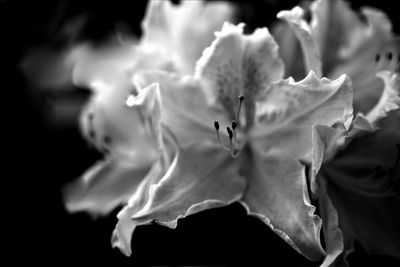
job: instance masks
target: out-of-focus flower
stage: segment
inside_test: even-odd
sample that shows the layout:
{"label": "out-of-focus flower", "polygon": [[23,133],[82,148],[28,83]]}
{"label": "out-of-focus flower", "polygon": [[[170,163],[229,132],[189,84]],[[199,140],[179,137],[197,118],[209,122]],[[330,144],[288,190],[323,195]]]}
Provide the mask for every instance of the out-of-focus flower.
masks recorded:
{"label": "out-of-focus flower", "polygon": [[[377,9],[364,7],[359,14],[351,10],[348,3],[341,0],[330,1],[320,0],[311,3],[307,10],[297,7],[289,11],[283,11],[278,14],[279,18],[285,20],[287,24],[280,22],[273,30],[280,48],[280,54],[287,67],[286,76],[300,77],[311,69],[325,77],[334,79],[345,73],[352,79],[354,90],[354,108],[356,112],[368,113],[380,98],[383,88],[382,80],[375,75],[381,71],[399,72],[400,60],[400,38],[393,33],[390,21],[384,13]],[[307,23],[305,16],[308,11],[312,19]]]}
{"label": "out-of-focus flower", "polygon": [[[33,88],[49,96],[50,112],[58,121],[62,120],[67,125],[74,124],[83,105],[82,101],[71,97],[75,86],[82,88],[88,88],[98,94],[101,90],[97,87],[92,85],[92,81],[100,81],[112,86],[116,83],[121,84],[122,80],[128,81],[130,76],[137,71],[154,68],[168,70],[181,73],[192,73],[196,60],[200,57],[202,52],[214,38],[214,32],[220,28],[224,21],[234,21],[235,11],[235,6],[224,2],[208,3],[201,1],[184,1],[179,5],[175,5],[168,1],[150,1],[142,23],[143,35],[139,40],[115,38],[111,44],[98,45],[86,42],[78,43],[73,42],[63,52],[55,51],[48,47],[39,47],[29,52],[21,64],[26,76],[32,83]],[[79,27],[86,21],[82,15],[64,27],[73,29],[67,32],[79,31]],[[190,20],[196,21],[196,23],[181,23]],[[129,86],[128,90],[133,90]]]}
{"label": "out-of-focus flower", "polygon": [[[195,65],[194,59],[200,50],[186,47],[195,39],[203,42],[208,37],[201,30],[189,38],[195,29],[179,30],[178,24],[183,21],[175,21],[177,27],[167,27],[172,15],[179,7],[169,9],[167,2],[151,2],[145,28],[147,33],[132,57],[124,57],[127,52],[122,49],[116,50],[118,55],[82,60],[73,68],[75,82],[88,86],[96,92],[80,118],[84,135],[99,149],[105,151],[107,159],[94,166],[78,183],[71,185],[66,194],[66,206],[71,211],[85,210],[99,214],[106,214],[119,205],[126,204],[118,215],[119,221],[113,234],[112,243],[127,255],[131,254],[130,238],[136,226],[154,221],[170,227],[176,227],[178,219],[203,210],[240,201],[251,215],[258,217],[295,249],[311,260],[320,260],[325,257],[323,265],[331,265],[347,246],[344,236],[352,230],[341,229],[340,216],[342,212],[328,196],[325,175],[325,164],[340,158],[340,150],[365,132],[376,130],[377,123],[390,112],[399,108],[399,82],[395,64],[372,70],[384,81],[384,90],[377,94],[372,87],[379,79],[370,77],[370,69],[364,73],[364,61],[375,60],[376,49],[396,48],[386,20],[380,21],[372,10],[373,26],[363,26],[343,2],[318,1],[312,4],[313,15],[311,25],[302,19],[302,10],[298,8],[278,14],[292,27],[302,47],[305,69],[298,83],[293,78],[283,79],[286,67],[290,70],[296,63],[284,47],[281,51],[267,29],[258,29],[251,35],[243,35],[243,24],[235,25],[226,22],[210,46],[206,48]],[[326,20],[324,16],[329,8],[336,8],[356,26],[345,29],[340,21]],[[372,105],[363,106],[368,98],[355,96],[355,109],[364,113],[353,117],[353,85],[347,73],[356,80],[355,88],[375,98]],[[337,25],[346,35],[331,48],[329,24]],[[191,20],[197,13],[183,4],[180,20]],[[365,49],[366,43],[383,34],[388,41]],[[310,199],[309,190],[320,205],[321,217],[314,213],[315,208]],[[303,163],[313,165],[309,182]],[[210,11],[204,18],[213,25],[221,23],[208,17],[215,13]],[[335,52],[333,58],[324,50],[326,45]],[[325,244],[321,245],[320,236],[322,226]],[[336,79],[322,78],[327,73]],[[280,57],[290,65],[285,66]]]}

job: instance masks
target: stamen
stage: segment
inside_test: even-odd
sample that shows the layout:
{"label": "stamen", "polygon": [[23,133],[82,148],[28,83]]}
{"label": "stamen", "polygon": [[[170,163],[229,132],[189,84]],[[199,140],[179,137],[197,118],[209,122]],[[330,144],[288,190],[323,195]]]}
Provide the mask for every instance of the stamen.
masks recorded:
{"label": "stamen", "polygon": [[380,58],[380,54],[376,54],[375,61],[375,62],[379,62]]}
{"label": "stamen", "polygon": [[233,138],[233,134],[232,130],[228,127],[227,126],[227,130],[229,137],[229,139],[232,140]]}
{"label": "stamen", "polygon": [[224,145],[224,143],[222,141],[221,137],[219,133],[219,127],[220,129],[219,123],[216,119],[214,122],[214,128],[215,128],[218,140],[222,148],[228,151],[230,151],[230,148]]}
{"label": "stamen", "polygon": [[233,158],[237,158],[241,151],[241,149],[238,149],[234,141],[234,132],[228,127],[227,126],[227,131],[229,136],[230,144],[230,153]]}
{"label": "stamen", "polygon": [[239,98],[239,102],[236,116],[236,122],[239,122],[240,121],[239,118],[241,108],[242,104],[243,100],[244,102],[245,97],[242,95],[241,95],[237,98]]}
{"label": "stamen", "polygon": [[233,120],[231,126],[232,126],[233,134],[233,141],[236,145],[237,139],[237,121]]}

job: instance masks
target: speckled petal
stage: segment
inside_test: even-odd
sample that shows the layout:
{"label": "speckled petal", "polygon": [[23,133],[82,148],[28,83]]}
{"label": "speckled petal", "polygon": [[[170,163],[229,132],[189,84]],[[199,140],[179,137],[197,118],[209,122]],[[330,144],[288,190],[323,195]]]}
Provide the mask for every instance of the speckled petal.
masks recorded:
{"label": "speckled petal", "polygon": [[283,64],[278,55],[278,46],[266,28],[258,29],[251,35],[243,35],[243,23],[235,26],[226,22],[221,31],[216,33],[216,38],[209,48],[204,50],[203,54],[197,63],[196,72],[196,77],[200,78],[205,84],[206,93],[208,101],[212,103],[221,102],[234,120],[239,95],[245,95],[247,103],[251,103],[258,95],[265,91],[271,83],[283,77]]}

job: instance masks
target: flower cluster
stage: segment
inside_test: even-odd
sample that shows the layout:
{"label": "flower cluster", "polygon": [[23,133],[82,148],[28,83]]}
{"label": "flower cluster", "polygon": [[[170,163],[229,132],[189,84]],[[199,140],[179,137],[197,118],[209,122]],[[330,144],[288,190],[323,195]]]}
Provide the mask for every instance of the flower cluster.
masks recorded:
{"label": "flower cluster", "polygon": [[[203,3],[199,1],[183,1],[178,7],[166,1],[150,1],[143,24],[144,36],[135,44],[123,44],[101,55],[88,52],[80,53],[73,70],[74,82],[93,90],[93,96],[82,112],[80,121],[83,134],[93,145],[105,154],[105,158],[86,172],[80,180],[67,187],[65,194],[66,207],[72,212],[85,210],[97,214],[106,214],[120,205],[125,205],[118,215],[119,220],[112,237],[112,245],[127,255],[131,254],[131,236],[137,226],[154,222],[174,228],[178,219],[208,209],[240,201],[250,214],[260,219],[297,251],[312,261],[323,260],[323,266],[340,264],[354,237],[340,210],[345,206],[329,188],[331,179],[358,193],[369,193],[374,179],[363,188],[347,177],[345,162],[352,164],[362,151],[345,152],[364,135],[371,139],[379,127],[386,127],[383,119],[397,121],[387,139],[394,144],[400,144],[400,117],[399,38],[392,33],[391,24],[383,13],[374,9],[362,9],[365,22],[342,1],[317,0],[310,5],[311,21],[304,18],[305,9],[298,7],[278,13],[279,23],[270,31],[266,28],[257,29],[251,34],[244,34],[244,24],[233,24],[235,8],[227,3]],[[387,160],[391,170],[380,176],[380,180],[399,180],[399,166],[394,145]],[[388,249],[392,255],[399,255],[399,246],[395,244]],[[367,245],[372,252],[380,249]],[[391,188],[388,193],[398,190]]]}

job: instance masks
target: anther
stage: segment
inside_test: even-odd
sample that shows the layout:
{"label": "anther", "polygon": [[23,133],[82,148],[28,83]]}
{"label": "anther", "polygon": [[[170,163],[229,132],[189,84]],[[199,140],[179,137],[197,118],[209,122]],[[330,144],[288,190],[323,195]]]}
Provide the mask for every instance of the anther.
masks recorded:
{"label": "anther", "polygon": [[237,122],[236,120],[232,120],[232,124],[231,124],[233,132],[233,142],[236,143],[237,139]]}
{"label": "anther", "polygon": [[217,131],[219,130],[219,123],[216,119],[214,122],[214,126]]}
{"label": "anther", "polygon": [[236,118],[236,122],[239,123],[239,119],[242,103],[244,101],[245,97],[242,95],[241,95],[238,97],[239,101],[237,111]]}
{"label": "anther", "polygon": [[390,61],[391,61],[393,56],[392,52],[388,52],[386,55],[386,58]]}
{"label": "anther", "polygon": [[233,139],[233,134],[232,130],[228,127],[227,126],[227,130],[229,137],[229,139]]}
{"label": "anther", "polygon": [[376,54],[375,58],[375,62],[379,62],[380,58],[380,54]]}

